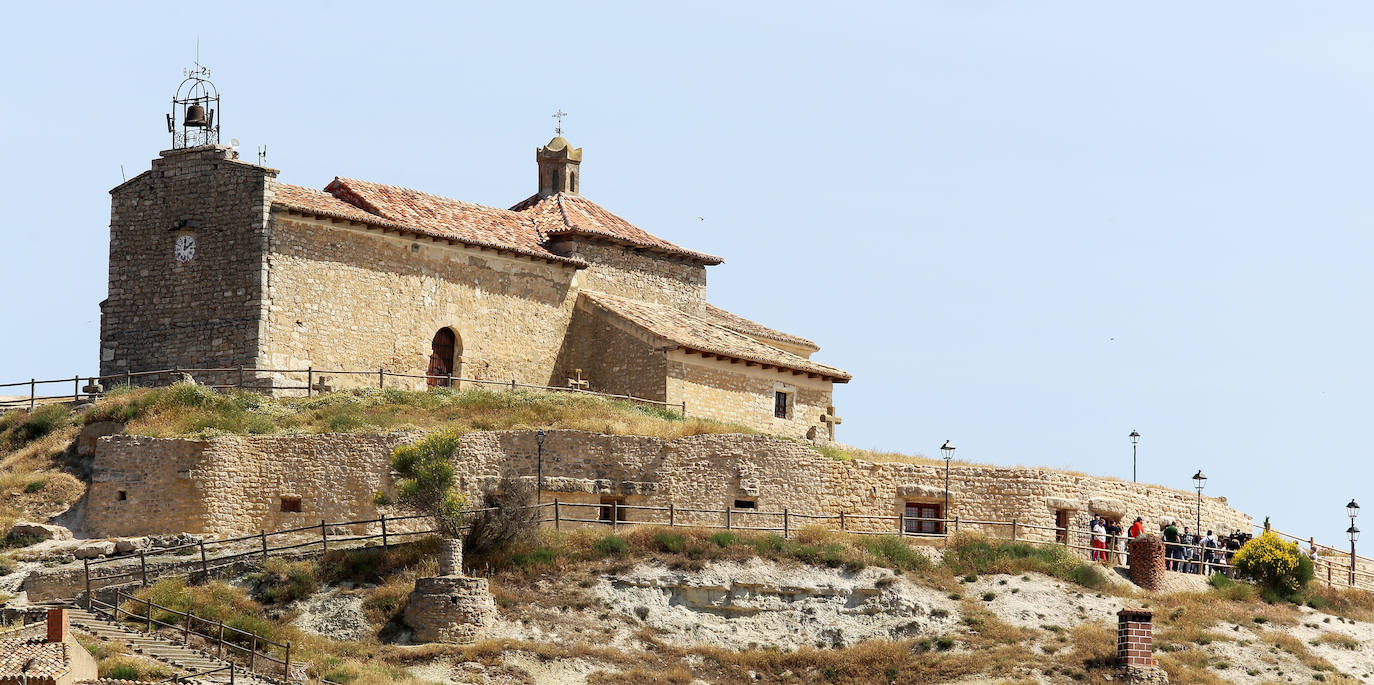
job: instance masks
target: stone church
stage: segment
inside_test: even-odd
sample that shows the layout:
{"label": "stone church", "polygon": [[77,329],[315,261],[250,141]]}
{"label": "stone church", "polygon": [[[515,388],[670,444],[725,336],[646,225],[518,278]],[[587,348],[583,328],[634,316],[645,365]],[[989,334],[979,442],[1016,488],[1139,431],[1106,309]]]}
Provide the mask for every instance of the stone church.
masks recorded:
{"label": "stone church", "polygon": [[[151,370],[248,367],[251,384],[287,393],[323,376],[330,387],[377,386],[377,369],[413,375],[411,379],[387,378],[388,386],[474,385],[468,379],[583,388],[686,406],[687,414],[737,422],[771,434],[833,440],[832,384],[849,381],[847,372],[809,359],[820,348],[810,340],[772,329],[707,303],[705,270],[723,259],[660,239],[582,196],[581,152],[560,135],[536,152],[538,191],[505,210],[363,180],[335,178],[322,191],[281,183],[276,170],[241,160],[235,149],[215,143],[177,146],[160,154],[149,169],[112,190],[108,299],[101,303],[101,375]],[[206,383],[234,384],[235,379],[192,373]]]}

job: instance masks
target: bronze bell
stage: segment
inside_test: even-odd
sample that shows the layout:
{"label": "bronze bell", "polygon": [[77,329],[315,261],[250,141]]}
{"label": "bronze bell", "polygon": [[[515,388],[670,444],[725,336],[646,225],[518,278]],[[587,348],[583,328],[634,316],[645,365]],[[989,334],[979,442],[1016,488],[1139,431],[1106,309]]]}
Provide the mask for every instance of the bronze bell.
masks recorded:
{"label": "bronze bell", "polygon": [[197,127],[202,128],[207,127],[207,123],[204,108],[199,104],[191,104],[186,109],[185,113],[184,126],[189,127]]}

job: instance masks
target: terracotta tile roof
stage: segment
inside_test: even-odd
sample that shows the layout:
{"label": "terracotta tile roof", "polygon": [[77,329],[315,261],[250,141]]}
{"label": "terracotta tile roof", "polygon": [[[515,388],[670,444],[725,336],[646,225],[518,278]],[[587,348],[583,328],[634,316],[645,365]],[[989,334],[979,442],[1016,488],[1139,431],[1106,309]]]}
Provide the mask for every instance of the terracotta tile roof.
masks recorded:
{"label": "terracotta tile roof", "polygon": [[815,362],[757,341],[750,337],[688,313],[668,306],[628,299],[597,292],[583,291],[582,296],[601,308],[655,335],[689,350],[818,375],[842,383],[848,381],[853,377],[843,370]]}
{"label": "terracotta tile roof", "polygon": [[0,679],[18,678],[21,673],[30,677],[50,677],[63,674],[70,668],[66,644],[61,642],[48,642],[44,638],[8,638],[0,639]]}
{"label": "terracotta tile roof", "polygon": [[707,303],[706,308],[706,319],[712,323],[746,335],[776,341],[810,349],[814,352],[820,349],[817,344],[807,339],[775,330]]}
{"label": "terracotta tile roof", "polygon": [[404,188],[348,179],[336,178],[323,192],[283,183],[276,184],[273,206],[317,216],[355,221],[382,228],[507,251],[561,263],[585,266],[585,262],[554,253],[543,246],[541,237],[531,218],[513,212],[458,201]]}
{"label": "terracotta tile roof", "polygon": [[610,241],[648,249],[712,265],[723,263],[723,258],[686,249],[646,232],[581,195],[565,193],[558,193],[545,197],[534,195],[512,207],[512,211],[535,216],[540,229],[546,236],[579,235],[599,237]]}

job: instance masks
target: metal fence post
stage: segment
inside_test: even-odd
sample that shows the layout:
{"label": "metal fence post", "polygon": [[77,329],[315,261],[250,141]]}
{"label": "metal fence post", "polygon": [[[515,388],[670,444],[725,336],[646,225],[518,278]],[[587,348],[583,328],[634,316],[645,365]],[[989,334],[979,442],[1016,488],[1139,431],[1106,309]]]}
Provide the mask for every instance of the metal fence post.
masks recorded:
{"label": "metal fence post", "polygon": [[790,536],[790,516],[788,507],[783,509],[783,525],[784,539],[788,539]]}
{"label": "metal fence post", "polygon": [[384,549],[389,549],[387,526],[386,525],[386,517],[384,513],[380,517],[381,532],[383,545]]}

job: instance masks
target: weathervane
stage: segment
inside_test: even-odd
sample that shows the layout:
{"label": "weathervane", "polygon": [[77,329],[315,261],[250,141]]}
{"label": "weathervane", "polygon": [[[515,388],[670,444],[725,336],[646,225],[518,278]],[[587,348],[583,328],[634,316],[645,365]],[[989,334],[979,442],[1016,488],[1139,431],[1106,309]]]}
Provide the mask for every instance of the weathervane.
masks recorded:
{"label": "weathervane", "polygon": [[567,116],[567,112],[562,111],[560,107],[552,116],[557,120],[555,131],[557,135],[562,135],[563,131],[561,125],[563,117]]}

